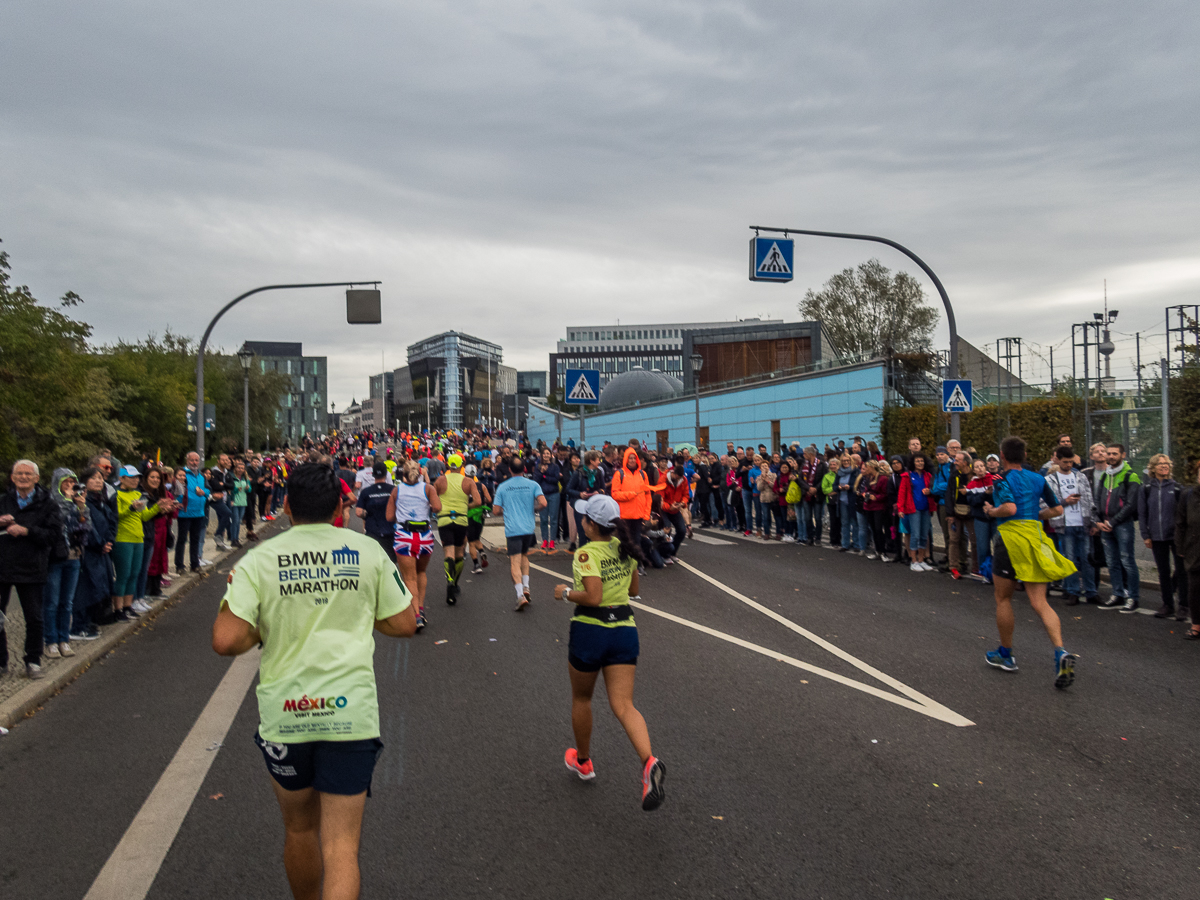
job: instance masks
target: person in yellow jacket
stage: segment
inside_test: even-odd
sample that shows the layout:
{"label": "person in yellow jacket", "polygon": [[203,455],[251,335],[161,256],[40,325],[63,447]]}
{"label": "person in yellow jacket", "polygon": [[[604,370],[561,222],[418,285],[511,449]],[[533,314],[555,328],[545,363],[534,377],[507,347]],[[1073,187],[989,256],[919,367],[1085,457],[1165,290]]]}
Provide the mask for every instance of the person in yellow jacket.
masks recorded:
{"label": "person in yellow jacket", "polygon": [[663,491],[664,484],[651,485],[642,466],[638,451],[631,445],[624,453],[621,467],[614,473],[610,486],[610,495],[617,501],[620,512],[620,523],[630,543],[640,547],[641,528],[642,521],[650,515],[652,502],[651,493]]}
{"label": "person in yellow jacket", "polygon": [[481,504],[479,492],[474,481],[463,474],[463,458],[458,453],[451,453],[447,460],[448,470],[435,481],[434,488],[441,501],[441,509],[437,515],[439,537],[444,549],[444,564],[447,581],[446,603],[450,605],[455,605],[460,591],[458,583],[464,567],[469,521],[469,510]]}
{"label": "person in yellow jacket", "polygon": [[140,488],[141,475],[135,467],[127,465],[120,470],[116,500],[118,517],[116,538],[111,553],[116,575],[112,595],[113,612],[119,621],[138,617],[138,613],[132,610],[133,594],[142,567],[145,537],[143,523],[171,510],[170,501],[162,501],[151,506]]}

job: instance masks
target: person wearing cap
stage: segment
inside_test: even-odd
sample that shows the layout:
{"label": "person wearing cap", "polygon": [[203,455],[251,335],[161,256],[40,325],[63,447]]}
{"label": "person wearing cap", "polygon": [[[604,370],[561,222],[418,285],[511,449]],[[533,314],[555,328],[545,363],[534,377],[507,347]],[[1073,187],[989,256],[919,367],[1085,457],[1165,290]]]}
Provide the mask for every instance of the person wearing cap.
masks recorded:
{"label": "person wearing cap", "polygon": [[524,460],[514,455],[509,462],[510,477],[498,486],[493,501],[493,515],[503,516],[507,549],[510,560],[510,570],[517,598],[515,611],[521,612],[529,605],[531,598],[529,586],[529,566],[528,553],[535,543],[535,513],[545,507],[547,502],[539,485],[524,475]]}
{"label": "person wearing cap", "polygon": [[583,780],[595,779],[595,767],[589,753],[593,719],[591,701],[598,675],[603,673],[610,706],[623,727],[642,763],[642,808],[648,811],[658,808],[664,800],[665,765],[653,755],[648,730],[643,716],[633,705],[634,682],[640,646],[630,601],[639,591],[638,566],[647,563],[639,546],[631,541],[626,531],[616,529],[621,520],[621,510],[616,500],[600,493],[574,503],[589,543],[576,550],[573,560],[573,586],[558,583],[554,590],[555,599],[576,604],[571,620],[568,648],[569,673],[572,690],[572,724],[576,744],[565,752],[564,763]]}
{"label": "person wearing cap", "polygon": [[172,509],[172,501],[164,500],[150,505],[140,488],[141,474],[135,466],[125,465],[119,471],[119,485],[116,496],[117,518],[117,531],[111,554],[115,572],[112,600],[113,612],[116,618],[123,621],[140,616],[132,609],[134,589],[141,569],[144,550],[144,522]]}
{"label": "person wearing cap", "polygon": [[482,504],[474,481],[462,473],[463,459],[458,453],[451,453],[447,460],[448,470],[434,481],[434,488],[441,501],[441,508],[437,515],[439,537],[444,549],[444,564],[447,583],[446,603],[454,606],[460,593],[459,582],[465,563],[465,548],[467,540],[469,510]]}

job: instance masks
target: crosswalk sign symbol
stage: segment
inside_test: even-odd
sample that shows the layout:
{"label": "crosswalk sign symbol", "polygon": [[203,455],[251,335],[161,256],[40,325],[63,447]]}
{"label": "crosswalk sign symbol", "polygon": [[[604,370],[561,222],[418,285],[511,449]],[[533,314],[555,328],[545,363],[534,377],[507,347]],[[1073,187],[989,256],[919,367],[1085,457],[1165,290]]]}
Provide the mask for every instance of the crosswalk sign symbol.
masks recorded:
{"label": "crosswalk sign symbol", "polygon": [[972,408],[972,384],[970,380],[962,379],[958,380],[943,380],[943,412],[970,412]]}
{"label": "crosswalk sign symbol", "polygon": [[567,388],[564,400],[567,404],[586,405],[594,405],[598,403],[600,374],[599,369],[567,369],[564,383]]}
{"label": "crosswalk sign symbol", "polygon": [[792,281],[793,275],[794,240],[787,238],[769,238],[755,237],[750,239],[750,279],[757,281],[770,281],[783,282]]}

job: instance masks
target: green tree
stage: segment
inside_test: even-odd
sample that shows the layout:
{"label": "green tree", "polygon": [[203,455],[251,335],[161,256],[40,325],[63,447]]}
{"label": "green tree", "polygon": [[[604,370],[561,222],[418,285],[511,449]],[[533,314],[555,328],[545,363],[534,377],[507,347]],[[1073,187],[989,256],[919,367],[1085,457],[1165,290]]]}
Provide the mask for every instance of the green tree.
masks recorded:
{"label": "green tree", "polygon": [[819,292],[808,289],[798,309],[805,318],[821,322],[838,353],[845,355],[907,353],[925,353],[931,349],[934,328],[938,320],[938,312],[927,303],[920,283],[912,276],[904,272],[893,274],[874,257],[853,269],[848,268],[830,278]]}
{"label": "green tree", "polygon": [[[40,305],[26,286],[11,285],[9,258],[7,252],[0,252],[0,459],[5,471],[15,458],[28,457],[42,464],[52,461],[66,401],[86,388],[87,339],[91,332],[90,327],[59,310]],[[76,294],[68,293],[60,302],[61,308],[69,308],[82,302]]]}

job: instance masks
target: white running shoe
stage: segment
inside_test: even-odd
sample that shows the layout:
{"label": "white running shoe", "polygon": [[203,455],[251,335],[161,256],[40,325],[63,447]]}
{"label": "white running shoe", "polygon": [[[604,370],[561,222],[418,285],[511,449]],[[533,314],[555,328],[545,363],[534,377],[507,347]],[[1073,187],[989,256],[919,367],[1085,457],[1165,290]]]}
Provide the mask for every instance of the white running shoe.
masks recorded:
{"label": "white running shoe", "polygon": [[204,559],[200,559],[198,564],[202,567],[208,567],[213,565],[212,561]]}
{"label": "white running shoe", "polygon": [[936,571],[935,567],[924,561],[923,560],[920,564],[924,571]]}
{"label": "white running shoe", "polygon": [[140,614],[148,613],[152,607],[143,600],[139,599],[132,602],[132,609],[133,609]]}
{"label": "white running shoe", "polygon": [[56,643],[45,644],[43,655],[48,658],[53,659],[57,659],[61,657],[60,649]]}
{"label": "white running shoe", "polygon": [[71,657],[75,656],[75,652],[68,642],[60,642],[59,645],[61,656],[66,657]]}
{"label": "white running shoe", "polygon": [[919,562],[914,562],[910,564],[910,570],[916,572],[924,572],[925,570]]}

